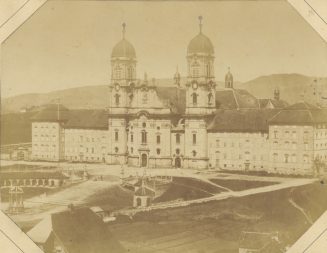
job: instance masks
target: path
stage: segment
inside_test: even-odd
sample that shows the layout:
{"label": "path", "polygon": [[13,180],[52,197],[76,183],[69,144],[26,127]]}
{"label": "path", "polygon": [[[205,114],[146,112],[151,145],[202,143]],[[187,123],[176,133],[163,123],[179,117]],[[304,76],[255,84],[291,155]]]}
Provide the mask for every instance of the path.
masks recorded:
{"label": "path", "polygon": [[46,217],[47,215],[65,210],[69,204],[80,205],[78,206],[85,204],[85,200],[98,192],[111,187],[119,184],[119,181],[93,181],[89,180],[84,182],[73,185],[68,188],[45,197],[39,196],[28,199],[24,201],[25,211],[23,214],[15,215],[10,216],[14,221],[19,223],[23,222],[39,220]]}
{"label": "path", "polygon": [[155,210],[162,209],[181,207],[187,206],[192,204],[196,204],[205,203],[210,201],[227,199],[233,197],[241,197],[253,195],[262,193],[275,191],[293,187],[295,187],[312,183],[317,180],[313,179],[295,179],[290,181],[272,185],[268,186],[260,187],[236,192],[225,192],[219,193],[209,197],[199,199],[171,202],[162,203],[154,204],[149,207],[140,208],[132,209],[126,209],[118,211],[125,214],[132,215],[138,212]]}

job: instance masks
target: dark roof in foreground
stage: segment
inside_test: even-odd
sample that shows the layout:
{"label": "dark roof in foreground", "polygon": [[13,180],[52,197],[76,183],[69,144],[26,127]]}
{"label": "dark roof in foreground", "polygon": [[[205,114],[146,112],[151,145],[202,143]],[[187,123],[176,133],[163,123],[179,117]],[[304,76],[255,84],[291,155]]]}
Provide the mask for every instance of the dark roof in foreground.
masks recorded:
{"label": "dark roof in foreground", "polygon": [[213,132],[268,132],[268,120],[280,111],[277,109],[242,109],[240,110],[217,110],[216,114],[212,122],[208,126],[208,131]]}
{"label": "dark roof in foreground", "polygon": [[101,219],[92,211],[88,208],[83,208],[72,211],[68,211],[52,214],[52,228],[55,236],[59,238],[60,242],[62,243],[69,253],[93,253],[116,252],[114,253],[126,252],[119,242],[114,238],[112,233],[108,229]]}
{"label": "dark roof in foreground", "polygon": [[282,110],[272,118],[270,119],[269,123],[271,124],[284,125],[288,124],[303,125],[307,124],[310,125],[320,123],[327,123],[327,109],[321,109],[313,105],[304,102],[300,102],[292,105]]}

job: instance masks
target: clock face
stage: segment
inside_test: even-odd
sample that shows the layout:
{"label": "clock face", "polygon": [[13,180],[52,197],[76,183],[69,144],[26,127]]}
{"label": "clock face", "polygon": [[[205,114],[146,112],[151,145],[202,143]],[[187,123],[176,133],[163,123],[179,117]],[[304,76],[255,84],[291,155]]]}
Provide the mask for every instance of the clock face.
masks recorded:
{"label": "clock face", "polygon": [[198,85],[195,81],[192,85],[193,89],[197,89],[198,87]]}
{"label": "clock face", "polygon": [[120,88],[119,84],[115,84],[115,89],[117,92]]}

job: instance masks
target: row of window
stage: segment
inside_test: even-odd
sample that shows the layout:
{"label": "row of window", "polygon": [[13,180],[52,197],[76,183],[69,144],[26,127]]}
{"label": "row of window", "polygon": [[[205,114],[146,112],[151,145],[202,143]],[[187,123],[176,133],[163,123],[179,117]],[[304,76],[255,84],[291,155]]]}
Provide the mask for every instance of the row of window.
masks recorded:
{"label": "row of window", "polygon": [[[141,133],[141,142],[142,144],[146,144],[147,142],[147,133],[144,129]],[[115,131],[115,141],[118,142],[119,140],[119,132],[117,131]],[[180,144],[180,134],[176,134],[176,144]],[[156,143],[159,144],[161,143],[161,137],[162,136],[158,135],[156,137]],[[130,142],[133,143],[134,141],[134,135],[132,132],[130,135]],[[193,144],[196,144],[196,134],[193,134]]]}
{"label": "row of window", "polygon": [[[283,154],[281,157],[283,162],[285,163],[289,163],[291,162],[295,163],[296,162],[301,162],[299,161],[298,160],[298,156],[295,154],[289,155],[291,154]],[[309,156],[307,155],[303,155],[302,158],[302,162],[305,163],[309,163],[310,161]],[[278,162],[280,157],[279,156],[277,153],[274,153],[273,156],[273,162]]]}
{"label": "row of window", "polygon": [[[224,153],[223,155],[223,159],[231,159],[231,160],[239,158],[237,159],[241,160],[243,159],[246,160],[250,160],[251,157],[248,151],[247,153],[246,151],[245,155],[241,154],[230,154]],[[252,158],[252,160],[258,160],[256,159],[263,161],[264,159],[264,155],[256,156],[258,155],[253,155]],[[220,158],[220,153],[216,153],[216,157],[219,158]]]}
{"label": "row of window", "polygon": [[[284,131],[283,134],[279,131],[275,130],[273,133],[273,137],[276,139],[281,137],[286,138],[295,138],[293,139],[297,138],[297,132],[295,131],[289,132],[291,131]],[[309,131],[304,131],[303,133],[303,137],[304,139],[308,139],[309,137]]]}
{"label": "row of window", "polygon": [[[192,103],[195,107],[197,105],[198,101],[198,96],[199,96],[198,94],[194,92],[194,93],[191,94],[192,99]],[[214,100],[213,102],[214,98],[213,100],[213,95],[210,91],[207,96],[208,96],[208,105],[209,105],[213,104]]]}
{"label": "row of window", "polygon": [[[228,146],[232,148],[237,147],[242,148],[244,143],[245,145],[243,146],[249,146],[249,145],[254,142],[252,142],[251,143],[249,139],[247,139],[243,142],[245,143],[239,142],[230,142],[230,144],[229,146],[227,142],[221,142],[220,140],[216,140],[216,146],[217,148],[224,147],[224,148],[228,147]],[[259,142],[261,147],[263,147],[264,146],[264,142]]]}
{"label": "row of window", "polygon": [[36,128],[43,129],[56,129],[56,126],[55,125],[51,126],[47,125],[43,126],[44,125],[38,126],[39,125],[34,125],[34,129],[38,129]]}

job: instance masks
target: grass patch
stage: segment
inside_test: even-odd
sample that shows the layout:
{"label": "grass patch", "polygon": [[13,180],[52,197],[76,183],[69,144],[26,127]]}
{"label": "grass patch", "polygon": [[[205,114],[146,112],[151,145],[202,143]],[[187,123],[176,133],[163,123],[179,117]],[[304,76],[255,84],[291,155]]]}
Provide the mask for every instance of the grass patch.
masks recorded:
{"label": "grass patch", "polygon": [[167,190],[160,196],[153,201],[156,202],[164,202],[178,200],[189,200],[203,198],[211,196],[218,193],[222,192],[222,189],[206,182],[197,179],[191,178],[178,177],[174,177]]}
{"label": "grass patch", "polygon": [[275,184],[277,184],[277,182],[257,181],[244,180],[232,179],[210,179],[210,181],[218,185],[225,187],[234,191],[240,191],[255,188],[267,186]]}

